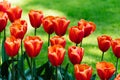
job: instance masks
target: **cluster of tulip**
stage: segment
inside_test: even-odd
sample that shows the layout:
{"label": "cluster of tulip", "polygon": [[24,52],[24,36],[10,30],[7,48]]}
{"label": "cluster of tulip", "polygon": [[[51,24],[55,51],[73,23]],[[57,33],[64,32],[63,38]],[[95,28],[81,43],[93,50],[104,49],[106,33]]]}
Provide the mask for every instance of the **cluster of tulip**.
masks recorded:
{"label": "cluster of tulip", "polygon": [[[69,23],[70,25],[70,20],[68,20],[64,17],[62,17],[56,16],[58,17],[52,16],[48,16],[44,17],[43,12],[38,10],[30,10],[29,14],[28,12],[30,22],[32,26],[35,30],[34,36],[27,36],[24,40],[24,35],[26,34],[27,28],[27,23],[25,20],[21,20],[22,10],[20,7],[11,7],[11,4],[6,1],[2,1],[4,2],[0,2],[0,31],[1,33],[4,29],[4,37],[5,35],[5,26],[6,28],[8,17],[11,23],[10,30],[10,37],[4,38],[4,45],[6,53],[6,54],[14,60],[14,58],[21,59],[23,59],[18,56],[24,54],[22,47],[22,42],[24,42],[24,47],[27,54],[27,56],[31,58],[31,72],[33,77],[34,75],[33,68],[35,67],[35,63],[34,58],[40,53],[42,46],[43,42],[40,37],[36,36],[36,31],[41,25],[42,24],[44,30],[48,35],[48,55],[49,61],[52,65],[57,67],[61,65],[64,59],[65,54],[66,52],[65,48],[66,44],[66,41],[64,37],[63,37],[65,34],[67,30]],[[76,80],[90,80],[92,76],[92,71],[93,73],[92,67],[86,64],[80,64],[82,60],[84,53],[84,48],[82,48],[82,39],[88,36],[95,31],[96,27],[96,25],[92,22],[87,21],[83,19],[81,19],[78,23],[78,25],[77,26],[73,26],[69,28],[69,39],[76,44],[76,46],[70,46],[68,49],[68,55],[69,59],[74,66],[74,71]],[[112,48],[114,53],[117,58],[117,63],[120,56],[119,51],[120,39],[112,40],[111,37],[105,35],[97,38],[98,40],[98,44],[100,49],[103,53],[101,61],[103,62],[99,62],[96,64],[96,68],[99,76],[101,80],[109,80],[116,70],[117,73],[117,70],[112,63],[102,61],[103,60],[104,52],[108,50],[111,44],[112,44]],[[50,35],[55,32],[56,36],[50,38]],[[18,54],[20,46],[21,46],[21,54]],[[12,77],[15,77],[15,74],[13,70],[12,73]],[[115,80],[119,80],[119,75],[118,75]],[[80,48],[78,45],[78,44],[80,44]],[[11,67],[14,67],[14,63],[13,66]],[[15,79],[13,78],[12,78],[13,80]],[[19,65],[19,60],[18,63]],[[17,54],[17,58],[16,56]]]}

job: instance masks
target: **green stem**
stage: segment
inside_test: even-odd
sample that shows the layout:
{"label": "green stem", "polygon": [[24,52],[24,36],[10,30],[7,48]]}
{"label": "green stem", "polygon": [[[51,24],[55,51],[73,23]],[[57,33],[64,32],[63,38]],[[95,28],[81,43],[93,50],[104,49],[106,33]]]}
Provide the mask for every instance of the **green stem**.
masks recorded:
{"label": "green stem", "polygon": [[12,56],[12,80],[15,80],[15,74],[14,71],[15,73],[14,68],[14,58]]}
{"label": "green stem", "polygon": [[6,29],[4,29],[4,42],[6,38]]}
{"label": "green stem", "polygon": [[48,46],[49,48],[50,38],[50,34],[48,34]]}
{"label": "green stem", "polygon": [[35,28],[34,34],[36,37],[37,28]]}
{"label": "green stem", "polygon": [[58,77],[57,74],[58,76],[57,71],[57,65],[56,67],[56,80],[59,80],[57,79]]}
{"label": "green stem", "polygon": [[104,55],[104,51],[102,54],[101,61],[103,61]]}
{"label": "green stem", "polygon": [[81,40],[80,47],[82,47],[82,42]]}
{"label": "green stem", "polygon": [[33,75],[34,71],[33,73],[33,58],[31,58],[31,80],[34,80]]}
{"label": "green stem", "polygon": [[117,58],[116,64],[116,68],[115,77],[117,74],[118,66],[118,62],[119,58]]}
{"label": "green stem", "polygon": [[78,44],[75,45],[78,46]]}
{"label": "green stem", "polygon": [[[24,59],[23,47],[22,43],[22,39],[21,42],[21,55],[23,55],[23,57],[20,59]],[[23,61],[21,63],[21,65],[22,69],[21,67],[23,74],[24,72],[24,60],[20,60]]]}
{"label": "green stem", "polygon": [[1,43],[1,39],[2,41],[1,36],[1,31],[0,34],[0,45]]}

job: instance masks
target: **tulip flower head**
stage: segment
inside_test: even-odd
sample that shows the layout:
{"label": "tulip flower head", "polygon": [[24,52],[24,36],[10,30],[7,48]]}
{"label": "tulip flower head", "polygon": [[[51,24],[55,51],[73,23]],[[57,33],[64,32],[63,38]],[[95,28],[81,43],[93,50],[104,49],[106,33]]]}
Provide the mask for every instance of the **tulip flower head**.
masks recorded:
{"label": "tulip flower head", "polygon": [[81,27],[81,28],[77,26],[74,26],[70,28],[69,31],[69,39],[73,42],[77,44],[79,44],[82,40],[84,36],[84,30],[82,26]]}
{"label": "tulip flower head", "polygon": [[74,65],[74,72],[76,80],[90,80],[90,79],[92,76],[92,67],[89,66],[85,64],[78,64]]}
{"label": "tulip flower head", "polygon": [[0,32],[2,32],[5,28],[7,24],[7,21],[8,17],[6,13],[2,12],[0,12]]}
{"label": "tulip flower head", "polygon": [[52,45],[54,46],[49,46],[48,49],[48,56],[49,60],[53,66],[57,66],[61,65],[64,59],[65,53],[65,49],[60,45]]}
{"label": "tulip flower head", "polygon": [[118,74],[114,80],[120,80],[120,74]]}
{"label": "tulip flower head", "polygon": [[83,26],[84,28],[84,37],[87,37],[88,36],[95,31],[96,27],[95,23],[86,21],[87,20],[82,19],[78,22],[78,26]]}
{"label": "tulip flower head", "polygon": [[37,28],[39,28],[42,22],[43,16],[43,15],[42,11],[34,10],[30,10],[29,15],[28,13],[30,21],[30,22],[32,26],[32,27]]}
{"label": "tulip flower head", "polygon": [[62,17],[63,18],[59,17],[57,17],[53,20],[54,26],[54,28],[56,35],[60,36],[64,36],[66,32],[68,26],[70,22],[70,20],[66,20],[66,18]]}
{"label": "tulip flower head", "polygon": [[111,42],[112,48],[112,50],[114,54],[117,58],[120,58],[120,38],[119,38],[117,39],[116,39]]}
{"label": "tulip flower head", "polygon": [[106,52],[110,47],[112,39],[111,37],[106,35],[101,35],[103,36],[99,36],[97,37],[99,49],[103,52]]}
{"label": "tulip flower head", "polygon": [[51,46],[56,45],[60,45],[64,47],[65,49],[66,41],[64,37],[57,36],[55,36],[50,39]]}
{"label": "tulip flower head", "polygon": [[6,12],[11,6],[12,5],[8,2],[6,1],[2,1],[4,2],[0,2],[0,11]]}
{"label": "tulip flower head", "polygon": [[44,18],[42,22],[43,26],[43,27],[46,33],[47,32],[48,34],[52,34],[54,31],[54,26],[53,21],[55,17],[53,16],[48,16]]}
{"label": "tulip flower head", "polygon": [[69,59],[73,65],[78,64],[80,64],[82,60],[84,53],[84,49],[80,47],[72,46],[68,48],[68,55]]}
{"label": "tulip flower head", "polygon": [[27,22],[24,20],[16,20],[15,23],[14,21],[10,27],[10,31],[11,35],[17,38],[23,39],[24,36],[27,31]]}
{"label": "tulip flower head", "polygon": [[103,62],[98,62],[96,65],[97,72],[101,80],[109,80],[111,78],[115,71],[115,68],[113,64],[109,62],[101,61]]}
{"label": "tulip flower head", "polygon": [[32,58],[36,57],[40,52],[42,47],[43,41],[37,36],[27,36],[24,41],[24,45],[27,55]]}
{"label": "tulip flower head", "polygon": [[21,40],[19,39],[17,39],[13,36],[9,37],[7,37],[4,44],[5,46],[5,50],[8,56],[13,57],[17,55],[20,47]]}
{"label": "tulip flower head", "polygon": [[13,22],[16,20],[20,19],[22,14],[22,9],[20,7],[16,6],[17,7],[9,8],[7,11],[7,13],[10,21]]}

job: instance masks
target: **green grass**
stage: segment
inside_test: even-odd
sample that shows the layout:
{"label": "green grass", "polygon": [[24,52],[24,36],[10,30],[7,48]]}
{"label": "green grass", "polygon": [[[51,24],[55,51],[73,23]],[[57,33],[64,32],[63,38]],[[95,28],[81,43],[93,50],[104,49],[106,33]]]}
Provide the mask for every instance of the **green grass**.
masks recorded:
{"label": "green grass", "polygon": [[[86,20],[95,22],[95,23],[97,27],[95,32],[88,37],[86,37],[83,41],[83,48],[85,49],[85,53],[83,58],[82,63],[84,63],[88,64],[93,67],[93,73],[96,73],[96,69],[95,67],[96,63],[100,61],[101,57],[101,53],[102,53],[99,49],[97,43],[97,36],[104,34],[106,34],[112,36],[113,39],[118,38],[119,38],[120,32],[120,4],[119,6],[120,0],[71,0],[73,1],[67,0],[26,0],[20,0],[20,3],[17,3],[13,5],[18,5],[23,8],[23,16],[22,18],[27,20],[29,24],[29,30],[26,35],[33,35],[33,29],[30,24],[29,22],[28,15],[29,10],[32,9],[42,10],[45,15],[45,16],[50,15],[66,16],[67,18],[71,20],[71,22],[69,26],[70,27],[74,25],[77,25],[77,23],[80,19],[84,19]],[[41,37],[44,42],[40,55],[36,57],[37,65],[41,65],[47,61],[47,32],[46,34],[41,26],[37,31],[37,34]],[[113,54],[111,47],[105,54],[104,60],[112,63],[115,64],[116,58]],[[70,62],[66,53],[64,62],[63,63],[63,67],[68,63],[70,63],[69,71],[72,72],[73,70],[72,64]],[[68,36],[68,32],[67,31],[66,37],[65,37],[67,41],[66,51],[69,46],[76,45],[69,40]],[[119,71],[118,71],[120,74],[120,68]],[[97,80],[99,80],[98,77]],[[53,34],[52,36],[54,36]],[[120,67],[120,63],[119,66]]]}

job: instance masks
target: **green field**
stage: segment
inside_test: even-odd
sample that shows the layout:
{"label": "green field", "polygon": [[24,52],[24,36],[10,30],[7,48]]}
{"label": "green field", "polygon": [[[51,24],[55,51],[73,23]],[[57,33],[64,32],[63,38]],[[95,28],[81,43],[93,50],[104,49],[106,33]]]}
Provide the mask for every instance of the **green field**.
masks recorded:
{"label": "green field", "polygon": [[[80,19],[84,19],[89,21],[93,21],[96,25],[96,30],[94,33],[87,37],[83,39],[83,48],[85,49],[85,53],[81,64],[85,63],[93,67],[93,73],[96,73],[96,63],[100,61],[102,53],[99,49],[97,43],[97,36],[99,36],[103,34],[106,34],[112,37],[113,39],[120,38],[120,4],[119,6],[120,0],[71,0],[73,1],[67,0],[21,0],[18,2],[12,4],[20,6],[23,10],[23,14],[22,19],[26,19],[28,21],[29,27],[28,31],[26,35],[33,35],[33,29],[30,24],[29,22],[28,13],[30,9],[41,10],[42,10],[45,16],[49,15],[62,16],[66,16],[67,19],[71,20],[69,27],[76,25]],[[37,66],[39,66],[46,62],[48,60],[47,53],[47,33],[45,33],[42,26],[37,30],[37,35],[39,35],[44,42],[41,52],[36,58],[37,64]],[[114,64],[115,64],[116,58],[113,54],[111,47],[105,54],[104,59],[106,61],[111,62]],[[70,62],[68,58],[67,51],[65,57],[63,64],[62,63],[63,68],[67,63],[70,63],[69,70],[69,72],[73,72],[73,66]],[[64,37],[65,37],[67,41],[66,48],[66,52],[68,48],[68,47],[74,45],[76,45],[70,41],[68,35],[68,30],[66,34]],[[118,71],[120,74],[120,63],[119,61]],[[7,34],[9,37],[9,30]],[[98,78],[95,80],[99,80]],[[55,34],[51,35],[54,36],[54,35]],[[8,25],[9,27],[9,24]]]}

